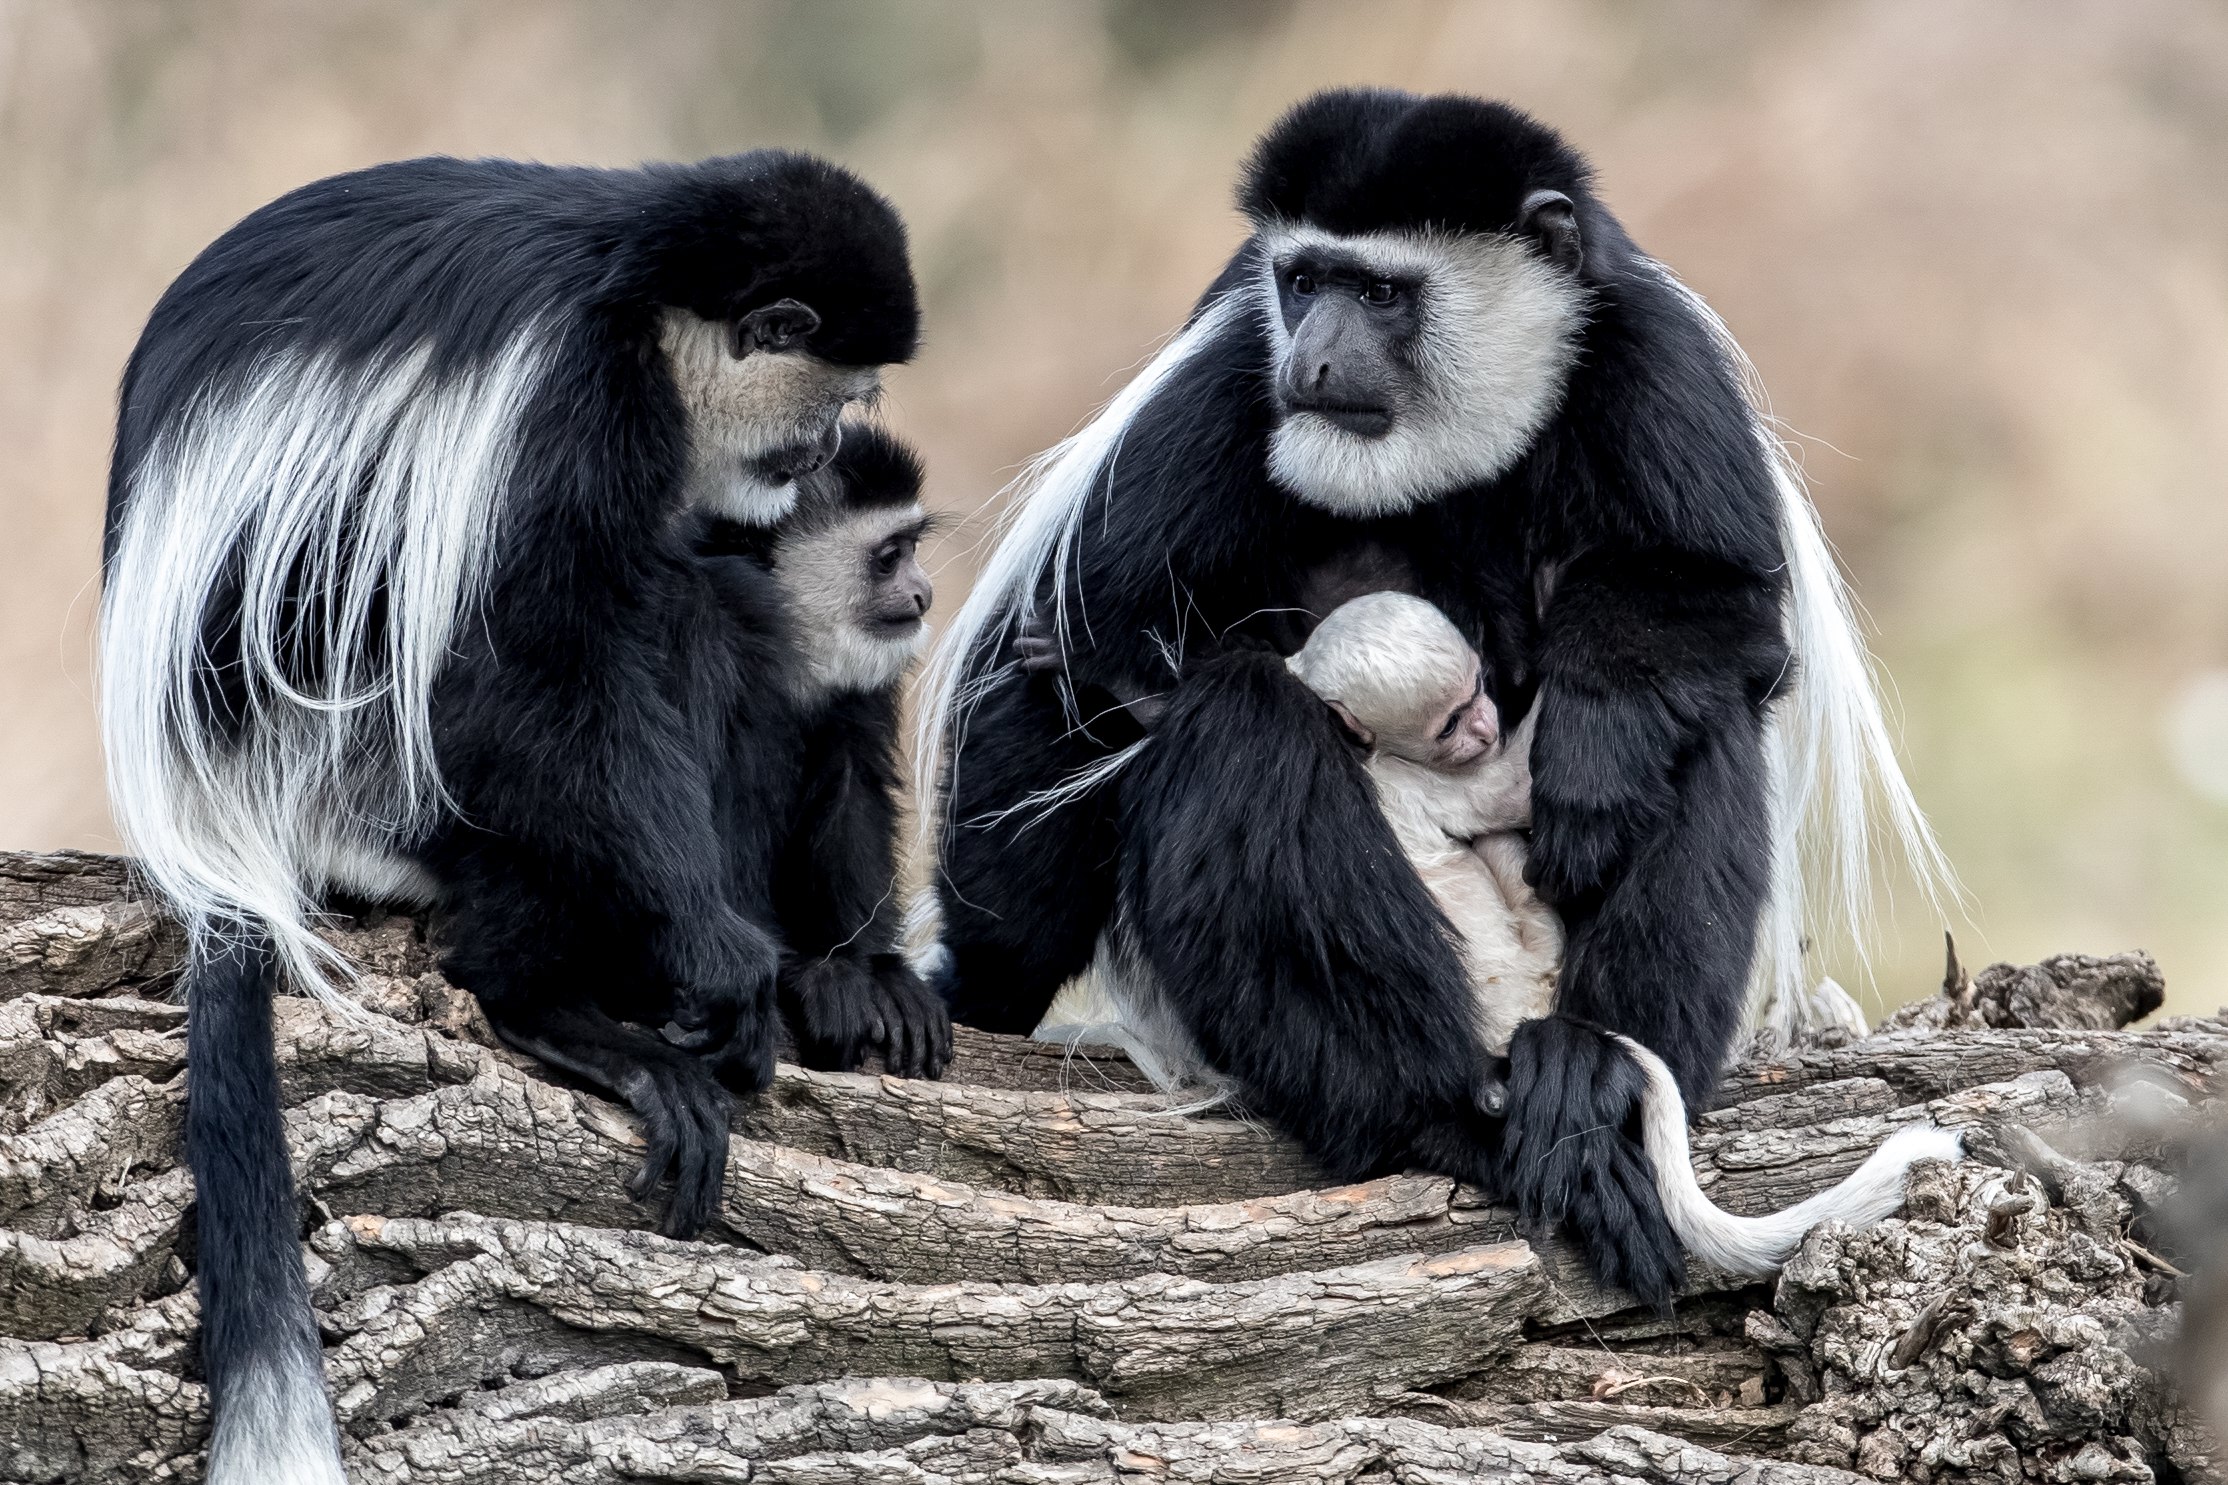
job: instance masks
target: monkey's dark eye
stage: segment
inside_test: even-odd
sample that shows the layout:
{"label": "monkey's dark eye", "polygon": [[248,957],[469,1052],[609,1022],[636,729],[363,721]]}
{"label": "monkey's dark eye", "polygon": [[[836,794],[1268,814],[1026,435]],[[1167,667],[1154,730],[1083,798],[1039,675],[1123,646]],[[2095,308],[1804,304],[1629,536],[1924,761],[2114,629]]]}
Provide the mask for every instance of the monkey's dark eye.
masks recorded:
{"label": "monkey's dark eye", "polygon": [[1443,741],[1451,737],[1469,710],[1470,702],[1455,709],[1449,716],[1437,734],[1437,740]]}
{"label": "monkey's dark eye", "polygon": [[1304,272],[1293,272],[1289,281],[1291,292],[1300,296],[1311,296],[1317,291],[1317,284],[1312,276]]}
{"label": "monkey's dark eye", "polygon": [[1378,280],[1367,285],[1361,296],[1366,302],[1377,305],[1387,305],[1393,303],[1399,296],[1398,286],[1387,280]]}
{"label": "monkey's dark eye", "polygon": [[904,559],[905,553],[897,543],[891,543],[878,550],[872,560],[873,571],[877,577],[886,578],[894,575]]}

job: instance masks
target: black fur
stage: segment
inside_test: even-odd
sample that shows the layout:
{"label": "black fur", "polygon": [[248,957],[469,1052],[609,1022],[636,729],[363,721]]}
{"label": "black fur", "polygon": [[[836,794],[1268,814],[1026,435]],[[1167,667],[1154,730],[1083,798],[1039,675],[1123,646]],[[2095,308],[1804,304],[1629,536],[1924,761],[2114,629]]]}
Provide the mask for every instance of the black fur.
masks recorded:
{"label": "black fur", "polygon": [[[1602,1032],[1628,1033],[1663,1055],[1692,1101],[1713,1083],[1735,1028],[1767,884],[1763,711],[1787,673],[1776,496],[1732,370],[1697,316],[1639,256],[1566,144],[1512,109],[1473,100],[1346,92],[1311,99],[1267,134],[1240,198],[1258,225],[1296,219],[1345,233],[1425,225],[1507,231],[1529,191],[1557,189],[1576,203],[1590,311],[1562,408],[1512,470],[1392,518],[1344,520],[1299,502],[1265,474],[1268,350],[1255,317],[1243,315],[1143,408],[1079,524],[1070,595],[1080,613],[1064,675],[1008,673],[966,721],[948,792],[941,888],[959,1018],[1011,1031],[1033,1025],[1061,980],[1083,967],[1118,895],[1153,968],[1213,1060],[1341,1176],[1412,1164],[1483,1182],[1539,1221],[1579,1231],[1600,1274],[1654,1301],[1675,1285],[1682,1263],[1631,1128],[1638,1074]],[[1507,1124],[1479,1118],[1471,1091],[1484,1057],[1460,1012],[1468,993],[1446,926],[1402,864],[1359,771],[1311,695],[1258,656],[1198,662],[1250,633],[1289,653],[1306,631],[1289,613],[1324,590],[1323,575],[1406,566],[1400,582],[1449,612],[1488,659],[1495,701],[1514,716],[1538,698],[1532,871],[1572,935],[1556,1017],[1518,1031]],[[1064,720],[1058,688],[1071,678],[1086,716],[1097,697],[1176,688],[1167,722],[1115,787],[1048,815],[994,816],[1136,734],[1102,718],[1086,734]],[[1249,242],[1201,302],[1248,289],[1257,251]],[[1156,635],[1193,657],[1179,684],[1160,659]]]}
{"label": "black fur", "polygon": [[[306,186],[252,214],[207,249],[163,295],[126,369],[110,488],[107,551],[111,557],[143,463],[160,441],[286,352],[364,368],[422,349],[444,377],[480,369],[534,325],[555,347],[524,423],[485,600],[460,623],[432,702],[437,764],[457,811],[427,838],[399,844],[441,884],[452,975],[475,993],[504,1037],[622,1097],[644,1117],[650,1148],[635,1193],[672,1178],[665,1230],[691,1233],[715,1211],[726,1155],[730,1088],[754,1091],[771,1077],[777,960],[772,881],[785,809],[801,788],[801,719],[784,698],[791,645],[779,595],[762,563],[743,556],[706,559],[681,508],[688,425],[657,340],[664,306],[730,319],[786,297],[808,302],[820,319],[803,348],[840,365],[877,365],[910,356],[919,320],[903,229],[891,206],[848,172],[805,156],[767,150],[693,165],[600,170],[437,158],[386,165]],[[200,963],[191,977],[193,1118],[208,1364],[218,1384],[261,1327],[309,1327],[271,1060],[264,978],[252,954]],[[238,727],[238,576],[213,575],[200,703]],[[698,1057],[643,1029],[672,1019],[712,1029],[717,1050]],[[314,625],[313,593],[291,617]]]}
{"label": "black fur", "polygon": [[189,968],[187,1153],[196,1186],[196,1272],[202,1316],[202,1360],[208,1384],[215,1397],[231,1396],[250,1364],[285,1356],[312,1377],[322,1368],[322,1350],[310,1306],[273,1049],[271,995],[272,964],[267,940],[248,924],[232,923],[212,936]]}
{"label": "black fur", "polygon": [[889,1072],[903,1076],[939,1076],[951,1055],[950,1019],[942,1001],[922,984],[899,951],[900,921],[896,843],[900,787],[896,756],[899,687],[887,691],[835,698],[805,731],[807,769],[776,879],[776,913],[787,947],[780,980],[781,1002],[806,1066],[850,1071],[872,1053],[879,1054]]}
{"label": "black fur", "polygon": [[[1483,1068],[1463,1001],[1441,993],[1447,972],[1460,973],[1452,933],[1376,808],[1374,788],[1330,710],[1290,677],[1278,655],[1248,648],[1202,662],[1182,686],[1149,747],[1122,781],[1120,899],[1133,930],[1210,1063],[1245,1087],[1249,1104],[1298,1137],[1336,1174],[1358,1177],[1398,1169],[1429,1149],[1436,1169],[1480,1183],[1489,1180],[1488,1129],[1477,1101]],[[1338,911],[1287,916],[1297,903],[1365,904],[1373,916],[1362,933]]]}
{"label": "black fur", "polygon": [[783,537],[810,531],[848,515],[879,510],[894,510],[919,503],[925,472],[918,454],[909,444],[872,423],[847,420],[835,455],[821,475],[805,482],[796,510],[776,531]]}

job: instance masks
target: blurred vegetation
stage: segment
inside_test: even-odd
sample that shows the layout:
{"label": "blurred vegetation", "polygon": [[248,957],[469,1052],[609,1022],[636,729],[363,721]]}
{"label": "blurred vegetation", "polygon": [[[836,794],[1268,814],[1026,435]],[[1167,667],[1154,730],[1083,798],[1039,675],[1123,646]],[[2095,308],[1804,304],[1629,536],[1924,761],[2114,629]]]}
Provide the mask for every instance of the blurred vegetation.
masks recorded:
{"label": "blurred vegetation", "polygon": [[[88,640],[114,382],[139,324],[166,281],[231,220],[296,183],[376,160],[432,151],[616,164],[782,142],[834,153],[888,190],[912,223],[929,316],[923,356],[894,379],[890,417],[928,452],[934,503],[964,519],[944,544],[942,602],[957,601],[993,494],[1019,461],[1068,430],[1176,321],[1237,239],[1228,185],[1249,138],[1307,89],[1353,81],[1505,96],[1561,126],[1598,163],[1605,192],[1641,241],[1712,298],[1749,347],[1804,450],[1829,527],[1870,609],[1899,698],[1910,768],[1962,871],[1978,923],[1959,927],[1969,958],[2150,947],[2166,967],[2176,1009],[2212,1009],[2228,993],[2228,315],[2228,11],[2205,0],[1937,4],[1930,0],[1511,0],[1507,3],[1123,0],[611,0],[0,0],[0,501],[0,844],[110,846],[89,703]],[[1880,995],[1902,1000],[1938,974],[1938,925],[1905,894],[1876,970]]]}

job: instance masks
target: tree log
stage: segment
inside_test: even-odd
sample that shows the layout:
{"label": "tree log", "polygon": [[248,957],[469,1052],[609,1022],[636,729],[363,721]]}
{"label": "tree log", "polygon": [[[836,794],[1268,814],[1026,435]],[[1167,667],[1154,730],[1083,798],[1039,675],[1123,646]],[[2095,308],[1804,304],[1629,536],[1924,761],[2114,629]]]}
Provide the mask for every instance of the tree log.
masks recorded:
{"label": "tree log", "polygon": [[[1532,1247],[1480,1193],[1422,1174],[1330,1188],[1295,1148],[1235,1110],[1177,1112],[1119,1055],[965,1032],[943,1083],[782,1067],[769,1094],[739,1113],[716,1225],[690,1244],[651,1235],[654,1213],[622,1193],[643,1145],[629,1113],[498,1045],[411,919],[378,914],[335,924],[329,936],[364,970],[341,1007],[281,996],[274,1018],[309,1264],[353,1478],[383,1485],[635,1481],[1598,1481],[2111,1480],[2210,1479],[2206,1440],[2159,1367],[2178,1289],[2176,1253],[2152,1219],[2173,1203],[2175,1153],[2228,1061],[2228,1024],[2192,1017],[2126,1030],[2158,998],[2157,968],[2139,955],[1987,968],[1865,1040],[1817,1043],[1734,1068],[1693,1132],[1696,1173],[1715,1201],[1742,1213],[1781,1207],[1841,1178],[1893,1131],[1925,1118],[1964,1131],[1971,1159],[1919,1169],[1905,1213],[1868,1232],[1815,1230],[1775,1286],[1697,1270],[1669,1316],[1591,1283],[1562,1239]],[[190,1178],[180,1162],[184,1010],[164,998],[180,942],[113,859],[0,856],[0,1481],[198,1480],[207,1419],[196,1345]]]}

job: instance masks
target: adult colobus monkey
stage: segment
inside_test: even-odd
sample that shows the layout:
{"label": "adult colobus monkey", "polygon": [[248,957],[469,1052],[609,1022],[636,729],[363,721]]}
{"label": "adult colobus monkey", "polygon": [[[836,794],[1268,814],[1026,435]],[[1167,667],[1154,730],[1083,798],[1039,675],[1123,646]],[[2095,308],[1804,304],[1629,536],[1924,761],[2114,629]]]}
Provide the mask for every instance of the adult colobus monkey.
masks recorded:
{"label": "adult colobus monkey", "polygon": [[[1734,1037],[1759,947],[1771,974],[1793,976],[1801,933],[1798,831],[1817,821],[1845,903],[1866,902],[1866,816],[1874,795],[1923,865],[1935,849],[1895,765],[1844,591],[1807,500],[1743,390],[1740,355],[1707,307],[1636,247],[1592,190],[1586,162],[1552,132],[1509,107],[1460,97],[1340,90],[1301,103],[1259,142],[1239,194],[1253,231],[1162,354],[1092,422],[1037,466],[1007,533],[932,662],[921,758],[942,764],[938,964],[962,1021],[1026,1031],[1112,927],[1160,983],[1207,1061],[1340,1176],[1416,1165],[1485,1184],[1535,1220],[1568,1222],[1602,1276],[1652,1300],[1668,1293],[1682,1267],[1632,1121],[1644,1081],[1618,1034],[1661,1055],[1690,1103],[1706,1094]],[[1517,1030],[1507,1120],[1479,1109],[1481,1048],[1447,924],[1400,853],[1333,716],[1259,642],[1285,654],[1343,595],[1404,587],[1446,610],[1490,663],[1489,692],[1512,715],[1537,705],[1531,876],[1569,931],[1555,1014]],[[1011,639],[1031,612],[1044,614],[1064,653],[1050,675],[1016,663]],[[1123,701],[1164,690],[1166,711],[1147,737]]]}
{"label": "adult colobus monkey", "polygon": [[[769,1075],[777,948],[762,913],[770,844],[750,794],[793,779],[786,766],[758,778],[750,749],[771,739],[738,693],[783,688],[783,674],[755,677],[727,641],[682,632],[708,581],[687,540],[690,505],[744,522],[775,522],[834,446],[839,412],[914,348],[918,313],[901,224],[888,204],[852,175],[809,157],[774,152],[630,172],[428,158],[314,183],[254,213],[204,251],[159,302],[125,373],[109,500],[101,686],[112,801],[127,843],[191,933],[188,1146],[197,1186],[203,1355],[215,1411],[209,1477],[220,1485],[342,1480],[304,1279],[272,1051],[268,996],[276,981],[317,993],[342,966],[311,931],[321,892],[441,902],[458,948],[448,965],[513,1042],[615,1091],[643,1114],[650,1147],[643,1189],[674,1169],[669,1229],[693,1226],[716,1197],[726,1149],[726,1096],[705,1061],[609,1014],[614,995],[628,1014],[729,1031],[717,1056],[727,1080],[747,1090]],[[770,629],[757,654],[785,658]]]}

